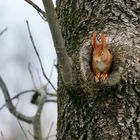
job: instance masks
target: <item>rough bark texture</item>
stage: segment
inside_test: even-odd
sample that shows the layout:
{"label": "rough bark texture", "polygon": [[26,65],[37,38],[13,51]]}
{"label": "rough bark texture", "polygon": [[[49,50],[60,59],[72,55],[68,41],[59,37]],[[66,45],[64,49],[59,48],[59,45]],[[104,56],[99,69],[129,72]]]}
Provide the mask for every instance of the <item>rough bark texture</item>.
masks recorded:
{"label": "rough bark texture", "polygon": [[[58,87],[58,112],[57,139],[60,140],[130,140],[136,140],[140,139],[140,15],[140,4],[139,0],[63,0],[57,0],[57,11],[66,45],[67,51],[73,62],[73,86],[66,89],[59,74]],[[94,75],[91,69],[91,55],[92,51],[91,46],[91,35],[94,30],[99,34],[104,31],[106,33],[108,46],[113,56],[113,64],[111,73],[107,79],[103,82],[96,84],[94,80]]]}

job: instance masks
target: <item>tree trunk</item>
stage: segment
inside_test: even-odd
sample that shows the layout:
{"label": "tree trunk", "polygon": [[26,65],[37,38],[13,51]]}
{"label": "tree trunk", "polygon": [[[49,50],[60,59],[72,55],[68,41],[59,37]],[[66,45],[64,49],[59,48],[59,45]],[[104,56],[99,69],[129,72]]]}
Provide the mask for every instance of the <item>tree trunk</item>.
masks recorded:
{"label": "tree trunk", "polygon": [[[126,1],[126,0],[76,0],[57,0],[57,12],[60,22],[64,39],[68,54],[73,59],[73,84],[70,88],[65,87],[62,78],[59,73],[58,80],[58,113],[57,136],[57,140],[127,140],[129,139],[136,140],[140,139],[140,33],[139,35],[140,29],[140,2],[133,0]],[[111,72],[108,78],[103,82],[96,84],[94,78],[94,74],[91,68],[91,57],[92,53],[91,36],[95,30],[98,34],[105,31],[107,38],[107,45],[113,55],[113,64]]]}

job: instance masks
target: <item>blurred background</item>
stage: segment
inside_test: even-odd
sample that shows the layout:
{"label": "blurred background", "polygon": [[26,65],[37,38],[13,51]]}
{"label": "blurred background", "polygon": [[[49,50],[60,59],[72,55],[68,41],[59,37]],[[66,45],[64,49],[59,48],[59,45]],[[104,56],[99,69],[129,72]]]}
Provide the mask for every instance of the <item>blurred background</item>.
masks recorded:
{"label": "blurred background", "polygon": [[[40,16],[35,9],[34,9],[27,3],[23,0],[0,0],[0,33],[4,28],[8,27],[7,31],[3,33],[0,37],[0,75],[5,82],[8,88],[11,97],[22,91],[35,88],[30,73],[28,69],[29,63],[35,82],[36,88],[39,88],[47,84],[48,91],[52,93],[56,93],[47,83],[43,75],[40,67],[39,62],[32,45],[27,28],[26,19],[29,22],[33,38],[42,61],[45,72],[48,77],[50,76],[50,73],[52,73],[50,79],[54,86],[57,88],[57,72],[55,67],[56,61],[56,56],[50,32],[48,25]],[[2,139],[2,134],[5,140],[26,140],[23,133],[16,118],[8,112],[7,106],[0,111],[0,140]],[[43,137],[46,137],[51,126],[52,126],[52,130],[50,135],[56,135],[57,110],[57,103],[49,103],[44,106],[42,117],[42,121]],[[14,100],[13,103],[16,104],[18,110],[27,115],[32,116],[36,111],[36,106],[31,104],[30,101],[33,94],[29,93],[18,98],[18,100]],[[33,134],[32,130],[32,126],[25,123],[21,122],[22,126],[24,129],[29,139],[29,140],[33,139],[29,131]],[[5,103],[4,99],[3,94],[0,89],[0,107]],[[44,9],[41,0],[33,0],[40,8]],[[55,140],[55,137],[51,137],[50,140]]]}

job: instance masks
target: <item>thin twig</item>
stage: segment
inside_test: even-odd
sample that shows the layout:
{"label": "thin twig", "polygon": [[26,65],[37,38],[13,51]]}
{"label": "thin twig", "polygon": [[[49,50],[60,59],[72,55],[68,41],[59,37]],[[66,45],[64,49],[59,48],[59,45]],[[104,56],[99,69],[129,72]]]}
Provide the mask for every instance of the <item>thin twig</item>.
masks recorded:
{"label": "thin twig", "polygon": [[[29,90],[26,90],[19,93],[10,99],[11,101],[26,93],[35,92],[37,91],[33,89]],[[3,104],[0,108],[0,111],[8,104],[7,103]]]}
{"label": "thin twig", "polygon": [[[46,138],[42,138],[42,140],[47,140],[52,137],[56,137],[56,134],[52,135],[50,135],[50,136]],[[31,137],[32,136],[34,138],[36,137],[29,131],[31,130],[28,130],[28,131]]]}
{"label": "thin twig", "polygon": [[36,140],[41,140],[42,138],[41,122],[41,115],[42,111],[45,101],[44,102],[45,95],[45,91],[43,90],[38,91],[40,92],[40,96],[38,100],[38,106],[37,111],[34,118],[33,123],[34,136]]}
{"label": "thin twig", "polygon": [[32,44],[34,49],[39,61],[42,71],[43,75],[52,87],[56,92],[57,90],[56,89],[49,79],[45,73],[42,62],[36,47],[31,33],[30,28],[28,21],[26,21],[27,26],[29,33]]}
{"label": "thin twig", "polygon": [[39,73],[39,69],[36,69],[37,74],[39,83],[40,83],[41,86],[42,84],[41,78]]}
{"label": "thin twig", "polygon": [[57,97],[57,94],[49,93],[47,91],[47,95],[54,97]]}
{"label": "thin twig", "polygon": [[24,135],[26,140],[29,140],[26,133],[25,132],[25,131],[22,126],[19,120],[17,118],[17,121]]}
{"label": "thin twig", "polygon": [[6,30],[7,32],[8,27],[4,28],[0,33],[0,37]]}
{"label": "thin twig", "polygon": [[45,21],[47,21],[46,17],[44,15],[42,16],[40,12],[38,12],[39,16]]}
{"label": "thin twig", "polygon": [[[45,14],[45,12],[40,8],[38,8],[40,7],[33,2],[34,1],[28,0],[24,0],[29,4],[35,9],[36,9],[36,10],[43,19],[43,20],[47,21]],[[41,15],[42,13],[43,17]]]}
{"label": "thin twig", "polygon": [[[52,65],[49,77],[49,79],[51,79],[53,72],[55,61],[54,59],[53,61],[53,65]],[[47,83],[46,87],[48,87],[48,84],[50,83]]]}
{"label": "thin twig", "polygon": [[5,140],[2,130],[1,133],[2,140]]}
{"label": "thin twig", "polygon": [[50,103],[57,103],[57,100],[53,99],[46,99],[45,102]]}
{"label": "thin twig", "polygon": [[49,140],[49,138],[54,137],[56,137],[56,134],[52,135],[48,136],[50,137],[44,138],[42,139],[44,140]]}
{"label": "thin twig", "polygon": [[23,121],[31,124],[34,117],[25,116],[25,115],[17,111],[12,102],[10,96],[8,89],[5,83],[1,77],[0,78],[0,86],[4,96],[5,101],[7,104],[7,106],[9,110],[9,112],[19,119]]}
{"label": "thin twig", "polygon": [[36,90],[37,88],[37,86],[36,86],[33,74],[31,70],[31,64],[28,65],[28,70],[30,74],[33,84],[33,85],[35,88]]}

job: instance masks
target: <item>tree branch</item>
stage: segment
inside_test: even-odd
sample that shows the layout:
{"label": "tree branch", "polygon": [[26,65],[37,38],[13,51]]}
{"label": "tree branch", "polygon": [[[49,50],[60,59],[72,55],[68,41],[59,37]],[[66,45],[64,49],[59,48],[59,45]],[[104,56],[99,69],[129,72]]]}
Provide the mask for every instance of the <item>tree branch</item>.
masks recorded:
{"label": "tree branch", "polygon": [[29,4],[38,12],[41,17],[42,17],[40,14],[44,15],[43,16],[43,20],[47,21],[45,14],[45,12],[40,8],[38,8],[40,7],[33,2],[34,1],[28,0],[24,0]]}
{"label": "tree branch", "polygon": [[48,93],[47,91],[47,95],[53,97],[57,97],[57,95],[52,93]]}
{"label": "tree branch", "polygon": [[48,103],[57,103],[57,100],[55,99],[46,99],[45,102]]}
{"label": "tree branch", "polygon": [[29,117],[24,115],[17,111],[12,102],[10,98],[9,92],[6,85],[1,77],[0,78],[0,86],[2,90],[5,100],[5,101],[7,104],[7,106],[9,110],[11,113],[12,114],[20,120],[22,120],[23,121],[31,124],[34,117]]}
{"label": "tree branch", "polygon": [[67,54],[64,42],[62,35],[62,33],[60,27],[60,26],[56,13],[52,0],[42,0],[44,5],[47,19],[51,32],[55,48],[58,60],[58,62],[61,74],[63,80],[65,85],[67,86],[72,84],[72,61],[71,59]]}
{"label": "tree branch", "polygon": [[19,120],[17,118],[17,121],[24,135],[26,140],[29,140],[26,134],[24,129],[21,124]]}
{"label": "tree branch", "polygon": [[42,138],[41,123],[41,113],[45,102],[45,98],[46,94],[44,90],[40,90],[38,91],[40,94],[40,96],[38,100],[39,100],[38,108],[34,118],[33,122],[34,136],[35,140],[41,140]]}
{"label": "tree branch", "polygon": [[0,37],[6,30],[7,32],[8,27],[4,28],[0,33]]}
{"label": "tree branch", "polygon": [[[29,90],[26,90],[19,93],[10,99],[11,101],[26,93],[35,92],[37,91],[33,89]],[[0,107],[0,111],[1,110],[8,104],[6,103],[4,104]]]}
{"label": "tree branch", "polygon": [[30,74],[34,88],[37,89],[37,88],[33,74],[31,69],[31,65],[29,63],[28,68],[28,70]]}
{"label": "tree branch", "polygon": [[[11,101],[26,93],[34,92],[35,94],[36,90],[32,89],[28,90],[26,90],[21,92],[14,96],[10,99]],[[57,103],[57,100],[55,99],[47,99],[47,98],[46,96],[45,102],[48,103],[52,103],[50,102]],[[52,93],[48,93],[47,91],[46,95],[49,96],[53,97],[57,97],[57,95]],[[0,108],[0,111],[8,104],[7,103],[3,104]]]}
{"label": "tree branch", "polygon": [[51,82],[45,73],[41,59],[35,45],[33,38],[31,33],[30,28],[28,21],[26,21],[28,30],[29,32],[30,38],[34,49],[39,61],[41,68],[43,74],[46,79],[55,91],[58,91],[56,89]]}

